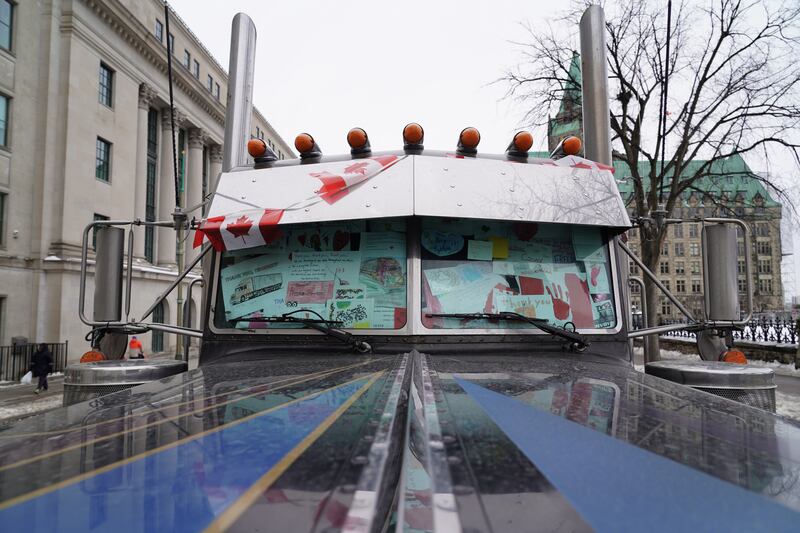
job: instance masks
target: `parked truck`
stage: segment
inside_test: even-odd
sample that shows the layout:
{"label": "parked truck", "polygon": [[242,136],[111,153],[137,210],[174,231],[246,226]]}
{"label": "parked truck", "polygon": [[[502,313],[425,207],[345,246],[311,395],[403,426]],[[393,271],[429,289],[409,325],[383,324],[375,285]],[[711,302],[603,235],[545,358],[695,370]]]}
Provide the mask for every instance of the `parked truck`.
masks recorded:
{"label": "parked truck", "polygon": [[[704,391],[701,383],[680,384],[635,370],[632,340],[666,328],[631,329],[625,232],[632,225],[610,169],[602,10],[592,7],[582,22],[585,131],[584,158],[568,146],[547,160],[530,157],[531,135],[515,134],[505,154],[482,154],[478,130],[465,127],[452,151],[426,149],[422,125],[412,123],[403,128],[402,149],[373,152],[367,132],[355,127],[348,135],[351,153],[326,157],[309,133],[296,138],[299,160],[277,160],[263,141],[247,139],[255,29],[243,14],[234,19],[224,166],[204,217],[178,210],[174,220],[154,223],[196,232],[197,258],[186,269],[203,268],[201,329],[154,323],[124,316],[124,230],[144,221],[97,221],[86,229],[99,228],[93,316],[82,318],[93,328],[96,348],[110,357],[131,333],[160,330],[200,339],[199,368],[59,409],[0,431],[0,529],[7,531],[569,531],[796,531],[800,520],[800,426],[772,413]],[[713,294],[707,315],[689,324],[702,333],[705,353],[727,349],[724,330],[739,322],[734,260],[734,296]],[[730,221],[708,220],[709,269],[724,277]],[[746,367],[711,363],[707,373],[723,376],[729,389],[748,394]],[[126,372],[135,373],[152,362],[127,362]],[[248,164],[241,149],[248,144],[254,162]]]}

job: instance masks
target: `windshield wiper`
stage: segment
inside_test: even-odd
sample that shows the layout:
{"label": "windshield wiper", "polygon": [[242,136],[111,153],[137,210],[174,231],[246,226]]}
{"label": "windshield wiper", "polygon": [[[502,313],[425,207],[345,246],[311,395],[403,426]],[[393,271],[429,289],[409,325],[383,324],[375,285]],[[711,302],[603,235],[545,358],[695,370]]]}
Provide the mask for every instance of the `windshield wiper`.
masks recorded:
{"label": "windshield wiper", "polygon": [[562,338],[571,342],[571,346],[577,351],[584,351],[588,346],[588,342],[584,336],[574,331],[571,331],[559,326],[550,325],[546,319],[531,318],[515,312],[502,312],[498,313],[429,313],[425,316],[432,317],[470,319],[503,320],[526,322],[543,331],[552,335]]}
{"label": "windshield wiper", "polygon": [[[356,351],[360,353],[367,353],[372,351],[372,347],[368,343],[361,340],[348,332],[332,327],[331,324],[342,324],[342,321],[333,321],[324,319],[320,314],[313,310],[309,309],[298,309],[281,315],[273,316],[245,318],[240,318],[232,320],[232,322],[257,322],[280,323],[299,323],[328,335],[349,345]],[[318,319],[291,316],[300,312],[312,313],[320,318]]]}

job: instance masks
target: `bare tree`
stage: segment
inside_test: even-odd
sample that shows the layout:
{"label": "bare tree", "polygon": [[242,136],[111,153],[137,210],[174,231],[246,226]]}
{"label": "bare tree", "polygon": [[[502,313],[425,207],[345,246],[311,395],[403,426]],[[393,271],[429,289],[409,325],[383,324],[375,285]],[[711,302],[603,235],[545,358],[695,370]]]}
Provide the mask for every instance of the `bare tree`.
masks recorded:
{"label": "bare tree", "polygon": [[[648,219],[660,208],[671,214],[686,191],[699,190],[700,181],[724,174],[725,160],[755,152],[768,156],[780,151],[788,152],[796,164],[800,162],[800,4],[795,0],[781,3],[762,0],[677,1],[671,16],[669,56],[667,60],[667,25],[666,2],[658,0],[622,0],[606,3],[607,51],[614,157],[628,162],[634,191],[629,200],[635,219]],[[524,122],[533,127],[545,125],[567,92],[575,91],[576,81],[570,74],[571,49],[563,43],[575,43],[579,16],[590,2],[584,0],[545,28],[525,25],[530,38],[517,44],[523,56],[522,62],[507,71],[499,81],[508,84],[508,96],[525,107]],[[656,269],[667,226],[649,228],[641,242],[641,259],[652,270]],[[647,283],[648,316],[657,317],[658,301],[655,285]],[[669,86],[668,98],[663,102],[665,81]],[[691,164],[700,158],[705,164]]]}

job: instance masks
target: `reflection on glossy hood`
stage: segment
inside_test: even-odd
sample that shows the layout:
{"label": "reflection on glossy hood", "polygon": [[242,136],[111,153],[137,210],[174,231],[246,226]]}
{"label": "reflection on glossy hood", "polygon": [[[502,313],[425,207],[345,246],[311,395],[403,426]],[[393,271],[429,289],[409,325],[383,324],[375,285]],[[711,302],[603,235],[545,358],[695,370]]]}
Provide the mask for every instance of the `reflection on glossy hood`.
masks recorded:
{"label": "reflection on glossy hood", "polygon": [[619,530],[792,530],[800,517],[800,427],[767,413],[633,371],[625,365],[576,357],[426,355],[414,353],[383,357],[314,356],[210,365],[191,372],[30,419],[0,433],[0,522],[11,530],[214,530],[316,531],[332,528],[354,531],[379,531],[393,515],[403,529],[440,531]]}

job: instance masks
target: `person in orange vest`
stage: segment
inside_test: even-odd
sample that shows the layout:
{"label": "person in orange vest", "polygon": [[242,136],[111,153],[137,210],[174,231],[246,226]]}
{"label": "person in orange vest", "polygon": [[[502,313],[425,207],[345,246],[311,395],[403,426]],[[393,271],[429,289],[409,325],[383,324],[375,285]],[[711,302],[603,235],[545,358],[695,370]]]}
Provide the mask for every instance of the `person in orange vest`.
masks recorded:
{"label": "person in orange vest", "polygon": [[129,354],[128,358],[131,359],[137,358],[140,359],[144,359],[145,357],[143,352],[143,348],[142,343],[138,340],[136,336],[133,336],[130,341],[129,346]]}

